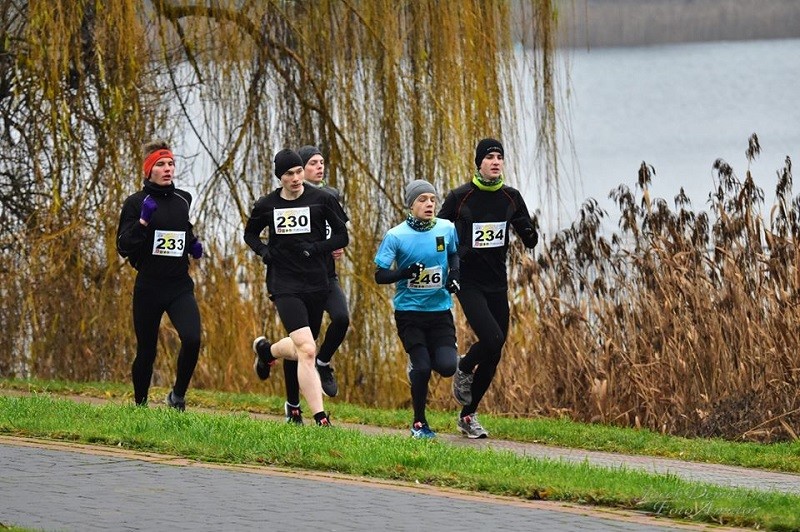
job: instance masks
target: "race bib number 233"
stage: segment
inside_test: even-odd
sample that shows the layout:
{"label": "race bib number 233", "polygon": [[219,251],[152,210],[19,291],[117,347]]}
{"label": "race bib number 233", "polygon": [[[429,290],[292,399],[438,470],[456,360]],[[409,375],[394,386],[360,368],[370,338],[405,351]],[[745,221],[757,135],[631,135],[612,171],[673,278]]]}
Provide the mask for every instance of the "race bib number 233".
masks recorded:
{"label": "race bib number 233", "polygon": [[184,253],[185,243],[185,231],[154,230],[154,240],[152,254],[158,256],[182,257]]}

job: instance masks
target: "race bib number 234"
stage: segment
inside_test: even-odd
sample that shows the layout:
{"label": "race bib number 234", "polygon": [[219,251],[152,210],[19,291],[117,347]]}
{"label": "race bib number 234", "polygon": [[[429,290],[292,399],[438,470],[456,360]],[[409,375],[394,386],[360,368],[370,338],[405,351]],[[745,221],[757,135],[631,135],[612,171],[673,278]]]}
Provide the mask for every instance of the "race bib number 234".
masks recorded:
{"label": "race bib number 234", "polygon": [[486,248],[501,247],[505,244],[506,230],[506,221],[501,222],[481,222],[472,224],[472,248]]}

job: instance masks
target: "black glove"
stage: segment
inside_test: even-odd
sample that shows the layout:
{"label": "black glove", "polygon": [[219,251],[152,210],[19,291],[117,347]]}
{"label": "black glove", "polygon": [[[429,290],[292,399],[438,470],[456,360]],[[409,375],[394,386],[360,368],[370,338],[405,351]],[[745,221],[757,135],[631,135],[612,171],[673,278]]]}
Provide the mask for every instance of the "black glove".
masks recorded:
{"label": "black glove", "polygon": [[458,279],[453,278],[448,279],[448,280],[446,284],[446,288],[449,293],[453,294],[457,294],[460,290],[460,284],[458,280]]}
{"label": "black glove", "polygon": [[261,255],[262,261],[265,265],[270,265],[272,261],[271,252],[270,252],[268,247],[264,247],[262,251],[260,255]]}
{"label": "black glove", "polygon": [[535,216],[530,218],[531,225],[525,228],[520,235],[522,237],[524,245],[529,248],[534,248],[538,242],[538,233],[536,230],[538,223]]}
{"label": "black glove", "polygon": [[425,266],[420,262],[416,262],[401,270],[402,278],[409,279],[414,279],[424,270]]}
{"label": "black glove", "polygon": [[315,255],[318,254],[318,250],[316,244],[308,242],[304,242],[297,245],[295,249],[306,258],[310,258]]}

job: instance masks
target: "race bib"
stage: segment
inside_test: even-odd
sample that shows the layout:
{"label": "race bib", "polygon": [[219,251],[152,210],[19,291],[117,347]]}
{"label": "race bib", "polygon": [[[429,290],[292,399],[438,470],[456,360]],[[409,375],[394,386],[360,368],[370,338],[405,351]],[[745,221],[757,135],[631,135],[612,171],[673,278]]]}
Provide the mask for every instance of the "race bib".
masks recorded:
{"label": "race bib", "polygon": [[505,245],[507,222],[485,222],[473,223],[472,228],[472,248],[484,248],[501,247]]}
{"label": "race bib", "polygon": [[325,225],[326,229],[326,239],[330,239],[332,235],[332,229],[330,225],[326,219]]}
{"label": "race bib", "polygon": [[152,254],[158,256],[163,256],[180,257],[184,255],[185,241],[185,231],[177,231],[155,230],[154,235],[154,240]]}
{"label": "race bib", "polygon": [[274,209],[274,225],[276,234],[286,234],[311,233],[311,220],[309,207],[297,207],[299,208]]}
{"label": "race bib", "polygon": [[434,266],[436,267],[427,268],[421,271],[419,275],[413,279],[408,279],[408,288],[412,290],[434,290],[442,288],[442,266]]}

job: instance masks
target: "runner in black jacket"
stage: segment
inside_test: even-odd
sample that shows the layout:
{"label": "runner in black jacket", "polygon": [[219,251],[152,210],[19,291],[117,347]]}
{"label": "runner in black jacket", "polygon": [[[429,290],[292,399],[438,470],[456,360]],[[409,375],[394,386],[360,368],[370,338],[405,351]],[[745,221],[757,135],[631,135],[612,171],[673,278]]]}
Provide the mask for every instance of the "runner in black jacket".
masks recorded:
{"label": "runner in black jacket", "polygon": [[453,392],[457,401],[463,405],[458,421],[459,430],[470,438],[487,438],[489,433],[478,422],[476,412],[479,404],[490,385],[499,363],[509,324],[509,312],[506,262],[509,238],[508,231],[512,226],[527,248],[534,248],[539,238],[530,219],[529,212],[519,191],[503,183],[504,150],[502,144],[493,138],[481,139],[477,146],[475,160],[477,171],[470,182],[451,191],[446,198],[437,217],[454,221],[458,235],[461,279],[461,287],[458,298],[467,320],[479,339],[461,359],[453,383]]}
{"label": "runner in black jacket", "polygon": [[[338,386],[333,375],[334,371],[330,364],[332,357],[344,339],[350,323],[346,297],[340,285],[336,270],[335,260],[340,259],[344,253],[344,249],[337,249],[326,257],[330,287],[323,309],[328,313],[330,321],[323,340],[316,355],[316,367],[320,376],[323,393],[331,398],[338,394]],[[298,149],[304,168],[304,185],[316,188],[333,195],[341,206],[341,198],[338,190],[327,185],[324,180],[325,162],[320,150],[315,146],[307,145]],[[300,389],[297,377],[297,361],[284,360],[283,365],[286,394],[285,411],[286,421],[290,423],[303,424],[302,411],[300,404]],[[345,223],[349,220],[343,210]],[[328,236],[330,236],[330,227],[326,227]]]}
{"label": "runner in black jacket", "polygon": [[156,352],[159,326],[164,311],[168,314],[179,335],[181,346],[178,357],[176,379],[166,399],[167,405],[181,411],[185,409],[185,396],[198,359],[201,339],[201,324],[199,311],[194,294],[194,284],[188,273],[188,255],[198,260],[203,254],[202,245],[193,233],[192,225],[189,221],[189,213],[192,197],[188,192],[176,189],[173,183],[174,173],[174,156],[164,141],[154,141],[146,146],[143,167],[145,179],[143,189],[129,196],[123,204],[117,234],[117,250],[120,255],[127,258],[137,271],[133,297],[133,318],[137,341],[137,353],[132,366],[132,377],[136,405],[147,404]]}
{"label": "runner in black jacket", "polygon": [[[290,336],[271,344],[263,337],[256,338],[253,349],[256,353],[255,370],[262,380],[268,378],[271,365],[279,358],[298,361],[297,376],[301,390],[319,425],[331,425],[323,407],[322,392],[319,375],[315,367],[316,344],[315,340],[319,332],[325,300],[330,288],[326,260],[330,253],[347,245],[348,239],[344,213],[336,200],[332,195],[304,185],[304,172],[301,157],[293,150],[281,150],[275,157],[275,174],[281,181],[282,186],[256,202],[245,228],[244,240],[267,266],[267,289]],[[260,235],[265,228],[269,228],[268,243],[262,242]],[[331,229],[330,238],[326,239],[326,223]]]}
{"label": "runner in black jacket", "polygon": [[[334,250],[326,259],[331,287],[325,305],[325,311],[329,314],[330,320],[324,339],[317,354],[316,365],[321,378],[323,390],[330,397],[336,396],[338,392],[338,386],[333,375],[334,371],[330,365],[332,357],[345,338],[350,322],[346,297],[341,287],[336,271],[335,261],[340,259],[344,253],[344,249]],[[328,185],[324,180],[325,161],[319,149],[314,146],[307,145],[300,148],[298,152],[304,164],[304,176],[306,184],[333,195],[341,205],[341,197],[338,190]],[[345,213],[345,222],[349,221]]]}

